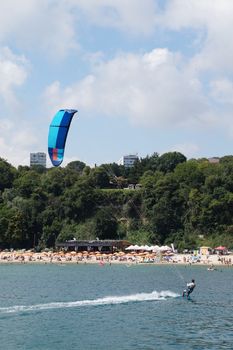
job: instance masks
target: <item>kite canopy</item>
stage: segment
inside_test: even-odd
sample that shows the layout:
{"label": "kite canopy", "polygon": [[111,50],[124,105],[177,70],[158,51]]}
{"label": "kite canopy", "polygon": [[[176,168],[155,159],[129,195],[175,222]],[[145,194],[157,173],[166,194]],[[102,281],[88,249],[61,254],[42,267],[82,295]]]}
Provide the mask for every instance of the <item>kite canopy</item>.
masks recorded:
{"label": "kite canopy", "polygon": [[62,163],[64,156],[65,145],[67,136],[72,119],[77,110],[71,110],[65,109],[63,110],[59,110],[54,117],[51,123],[49,128],[48,141],[48,151],[51,161],[54,166],[58,166]]}

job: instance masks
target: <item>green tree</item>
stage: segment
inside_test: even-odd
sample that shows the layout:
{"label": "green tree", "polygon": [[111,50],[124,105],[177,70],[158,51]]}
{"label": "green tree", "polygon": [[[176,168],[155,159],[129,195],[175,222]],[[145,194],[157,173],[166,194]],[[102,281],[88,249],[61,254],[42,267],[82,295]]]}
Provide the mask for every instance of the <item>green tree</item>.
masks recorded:
{"label": "green tree", "polygon": [[95,235],[100,239],[116,239],[118,238],[117,234],[117,230],[118,226],[117,220],[114,216],[112,210],[105,208],[107,209],[100,209],[96,214],[94,219],[95,221]]}
{"label": "green tree", "polygon": [[65,171],[64,169],[60,167],[61,168],[53,168],[49,169],[46,173],[42,175],[41,182],[43,189],[48,193],[53,196],[58,196],[62,195],[66,187],[65,186],[64,177]]}
{"label": "green tree", "polygon": [[162,171],[166,173],[168,172],[172,172],[176,167],[178,164],[186,162],[186,157],[182,154],[179,152],[167,152],[169,153],[165,153],[159,157],[157,168],[157,170]]}
{"label": "green tree", "polygon": [[99,188],[109,188],[110,186],[110,180],[105,168],[103,167],[98,167],[93,169],[90,175],[90,178],[92,182],[94,187]]}
{"label": "green tree", "polygon": [[67,163],[69,164],[65,167],[70,170],[74,170],[80,174],[82,174],[83,171],[86,166],[87,165],[83,162],[79,161],[73,161],[69,163]]}
{"label": "green tree", "polygon": [[12,185],[16,175],[16,169],[11,166],[8,162],[1,158],[0,159],[0,191],[4,190],[6,188],[11,188]]}
{"label": "green tree", "polygon": [[95,193],[90,181],[83,178],[80,178],[74,185],[72,188],[68,188],[61,197],[62,216],[68,220],[72,220],[77,223],[78,223],[90,217],[93,213],[95,206]]}
{"label": "green tree", "polygon": [[17,191],[20,196],[27,198],[39,187],[40,187],[40,175],[36,172],[33,170],[21,174],[23,175],[17,178],[14,182],[14,187]]}

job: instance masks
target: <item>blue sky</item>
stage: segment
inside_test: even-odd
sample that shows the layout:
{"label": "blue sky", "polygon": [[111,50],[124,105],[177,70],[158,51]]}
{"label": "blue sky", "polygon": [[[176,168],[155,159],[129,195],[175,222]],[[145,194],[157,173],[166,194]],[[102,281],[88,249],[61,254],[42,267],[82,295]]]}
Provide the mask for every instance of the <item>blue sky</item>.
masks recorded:
{"label": "blue sky", "polygon": [[179,151],[191,158],[232,155],[233,143],[232,111],[233,101],[233,44],[231,36],[233,29],[233,2],[226,0],[53,0],[20,0],[10,0],[0,3],[0,99],[1,103],[0,118],[0,156],[16,166],[29,164],[29,152],[47,151],[47,137],[49,124],[56,111],[62,108],[78,109],[78,114],[74,117],[67,141],[64,165],[73,160],[80,160],[92,166],[108,162],[117,162],[122,155],[136,152],[141,157],[158,152]]}

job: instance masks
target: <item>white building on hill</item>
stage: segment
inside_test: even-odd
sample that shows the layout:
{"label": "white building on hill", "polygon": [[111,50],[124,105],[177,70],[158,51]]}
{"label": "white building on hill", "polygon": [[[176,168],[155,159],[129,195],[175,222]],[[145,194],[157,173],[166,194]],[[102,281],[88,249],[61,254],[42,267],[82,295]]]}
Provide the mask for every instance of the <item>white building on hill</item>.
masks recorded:
{"label": "white building on hill", "polygon": [[129,168],[134,166],[135,161],[139,160],[138,159],[138,155],[126,155],[122,157],[121,158],[118,162],[118,165],[124,165],[122,166],[127,167]]}
{"label": "white building on hill", "polygon": [[30,153],[30,166],[36,165],[40,165],[44,167],[46,167],[46,153],[42,152],[38,152],[36,153]]}

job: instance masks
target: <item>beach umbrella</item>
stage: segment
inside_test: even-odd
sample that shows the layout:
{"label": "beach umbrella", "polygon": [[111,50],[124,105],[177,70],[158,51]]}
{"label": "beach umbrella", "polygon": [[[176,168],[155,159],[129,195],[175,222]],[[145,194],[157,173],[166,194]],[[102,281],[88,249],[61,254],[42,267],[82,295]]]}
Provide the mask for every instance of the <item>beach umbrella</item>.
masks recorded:
{"label": "beach umbrella", "polygon": [[129,245],[131,246],[129,246],[124,250],[134,250],[134,245]]}
{"label": "beach umbrella", "polygon": [[137,245],[134,245],[134,246],[133,250],[138,251],[136,250],[141,250],[141,247]]}
{"label": "beach umbrella", "polygon": [[142,245],[141,247],[140,245],[140,250],[149,251],[147,250],[151,248],[147,245]]}
{"label": "beach umbrella", "polygon": [[216,247],[215,250],[219,250],[222,251],[227,250],[227,248],[223,246],[218,246],[220,247]]}
{"label": "beach umbrella", "polygon": [[156,246],[152,246],[152,251],[156,253],[157,252],[161,249],[160,248],[158,245],[154,245]]}
{"label": "beach umbrella", "polygon": [[147,249],[145,250],[150,251],[152,252],[153,250],[153,246],[147,246]]}
{"label": "beach umbrella", "polygon": [[171,247],[164,245],[166,246],[162,246],[158,249],[162,252],[165,251],[170,251],[173,249]]}

